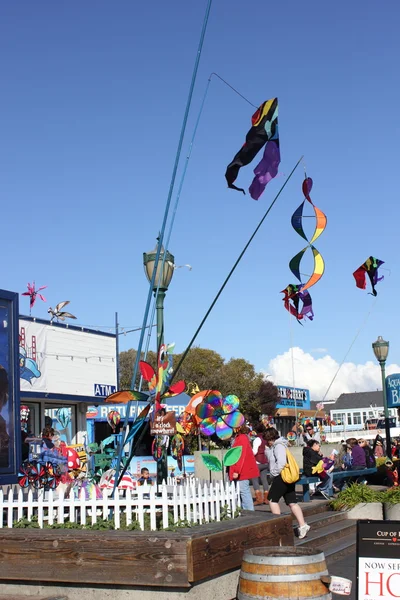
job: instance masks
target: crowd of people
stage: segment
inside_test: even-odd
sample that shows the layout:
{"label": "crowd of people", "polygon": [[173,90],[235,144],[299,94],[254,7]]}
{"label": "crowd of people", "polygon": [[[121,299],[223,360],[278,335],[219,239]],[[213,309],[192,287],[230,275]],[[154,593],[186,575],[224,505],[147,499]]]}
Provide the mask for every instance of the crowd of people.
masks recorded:
{"label": "crowd of people", "polygon": [[[296,500],[295,483],[286,483],[282,478],[282,471],[287,463],[288,440],[280,435],[274,427],[266,427],[260,422],[252,430],[245,424],[236,431],[232,446],[243,448],[239,461],[228,469],[230,480],[239,482],[242,508],[248,510],[254,510],[254,506],[269,504],[271,512],[278,515],[280,511],[279,501],[282,497],[299,523],[298,534],[300,538],[305,537],[310,528],[304,519],[302,511]],[[307,477],[318,477],[320,481],[314,490],[314,494],[319,494],[327,499],[331,499],[346,486],[353,482],[366,483],[365,476],[344,477],[336,487],[333,482],[334,471],[360,471],[376,466],[376,460],[386,455],[384,441],[378,434],[371,445],[367,439],[348,438],[342,441],[340,450],[332,449],[327,457],[322,452],[320,434],[310,421],[298,442],[303,448],[303,475]],[[393,441],[390,453],[393,459],[400,459],[400,439]],[[251,491],[251,483],[254,490],[254,501]]]}

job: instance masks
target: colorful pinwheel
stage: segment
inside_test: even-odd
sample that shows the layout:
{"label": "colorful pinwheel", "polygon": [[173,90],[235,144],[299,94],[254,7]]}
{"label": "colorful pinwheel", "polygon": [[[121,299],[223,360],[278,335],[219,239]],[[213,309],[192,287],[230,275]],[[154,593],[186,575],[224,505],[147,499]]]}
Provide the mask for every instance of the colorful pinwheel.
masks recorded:
{"label": "colorful pinwheel", "polygon": [[111,410],[107,415],[107,421],[110,426],[112,429],[113,433],[115,432],[116,428],[120,422],[121,418],[121,416],[119,412],[115,410]]}
{"label": "colorful pinwheel", "polygon": [[47,286],[43,286],[37,289],[36,290],[35,283],[34,281],[32,284],[28,283],[27,285],[27,289],[28,291],[21,294],[21,295],[30,297],[30,314],[31,316],[31,311],[36,301],[37,297],[39,297],[42,301],[46,301],[45,297],[41,294],[39,292],[47,288]]}
{"label": "colorful pinwheel", "polygon": [[144,361],[140,361],[140,371],[144,380],[148,382],[148,386],[150,393],[155,405],[153,416],[161,407],[161,400],[164,398],[174,396],[184,392],[186,385],[184,381],[180,381],[170,386],[169,385],[172,375],[172,351],[175,344],[170,344],[161,346],[159,351],[157,373],[151,365]]}
{"label": "colorful pinwheel", "polygon": [[238,409],[240,402],[238,397],[234,395],[229,395],[224,398],[220,392],[214,391],[206,397],[205,401],[198,405],[196,409],[197,416],[201,419],[200,426],[200,430],[204,435],[209,436],[216,434],[220,439],[225,440],[229,439],[233,435],[233,430],[239,427],[244,423],[245,419]]}
{"label": "colorful pinwheel", "polygon": [[[289,267],[293,275],[295,276],[299,283],[295,284],[290,284],[281,292],[285,294],[283,299],[285,308],[296,318],[299,323],[301,319],[308,317],[311,321],[314,316],[311,297],[307,290],[318,282],[323,275],[325,266],[322,256],[313,244],[325,230],[327,222],[326,215],[313,204],[310,195],[313,184],[312,178],[306,177],[303,182],[302,189],[305,198],[298,208],[294,212],[291,220],[292,226],[297,233],[307,242],[307,246],[291,259]],[[314,211],[316,220],[314,232],[310,240],[303,229],[302,221],[304,217],[303,212],[306,201],[312,206]],[[300,271],[300,264],[304,254],[310,248],[314,259],[314,268],[306,283],[302,283],[302,279]]]}

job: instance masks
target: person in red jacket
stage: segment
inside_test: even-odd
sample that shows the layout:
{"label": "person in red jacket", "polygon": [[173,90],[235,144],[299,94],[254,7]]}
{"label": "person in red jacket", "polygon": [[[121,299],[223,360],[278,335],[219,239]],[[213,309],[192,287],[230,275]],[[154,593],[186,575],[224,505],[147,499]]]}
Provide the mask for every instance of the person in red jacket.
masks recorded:
{"label": "person in red jacket", "polygon": [[241,502],[242,508],[246,510],[254,510],[254,506],[250,488],[249,480],[259,476],[259,471],[248,436],[249,429],[245,424],[236,431],[236,436],[232,445],[232,447],[242,447],[242,452],[239,461],[233,465],[229,467],[229,477],[231,481],[239,481]]}

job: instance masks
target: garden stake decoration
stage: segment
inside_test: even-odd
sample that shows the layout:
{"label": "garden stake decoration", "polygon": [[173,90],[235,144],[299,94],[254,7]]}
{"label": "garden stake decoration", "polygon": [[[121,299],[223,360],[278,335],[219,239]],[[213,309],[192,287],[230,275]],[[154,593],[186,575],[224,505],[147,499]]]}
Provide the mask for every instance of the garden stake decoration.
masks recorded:
{"label": "garden stake decoration", "polygon": [[238,397],[234,395],[228,395],[224,399],[219,391],[212,391],[196,408],[196,414],[201,420],[199,426],[202,434],[208,436],[215,434],[222,440],[227,440],[231,438],[234,429],[238,428],[246,422],[243,414],[238,410],[240,402]]}
{"label": "garden stake decoration", "polygon": [[238,446],[228,450],[225,455],[222,461],[216,456],[209,454],[201,454],[202,459],[206,467],[211,471],[218,472],[222,471],[223,472],[225,468],[231,466],[235,464],[240,460],[242,452],[242,446]]}

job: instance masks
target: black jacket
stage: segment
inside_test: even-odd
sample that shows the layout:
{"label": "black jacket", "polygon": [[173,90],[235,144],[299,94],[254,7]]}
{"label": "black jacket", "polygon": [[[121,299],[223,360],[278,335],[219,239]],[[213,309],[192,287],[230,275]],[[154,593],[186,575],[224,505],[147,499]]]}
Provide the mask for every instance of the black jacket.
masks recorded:
{"label": "black jacket", "polygon": [[303,472],[305,476],[310,477],[316,475],[312,471],[313,467],[315,467],[322,459],[321,455],[318,452],[307,446],[303,450]]}

